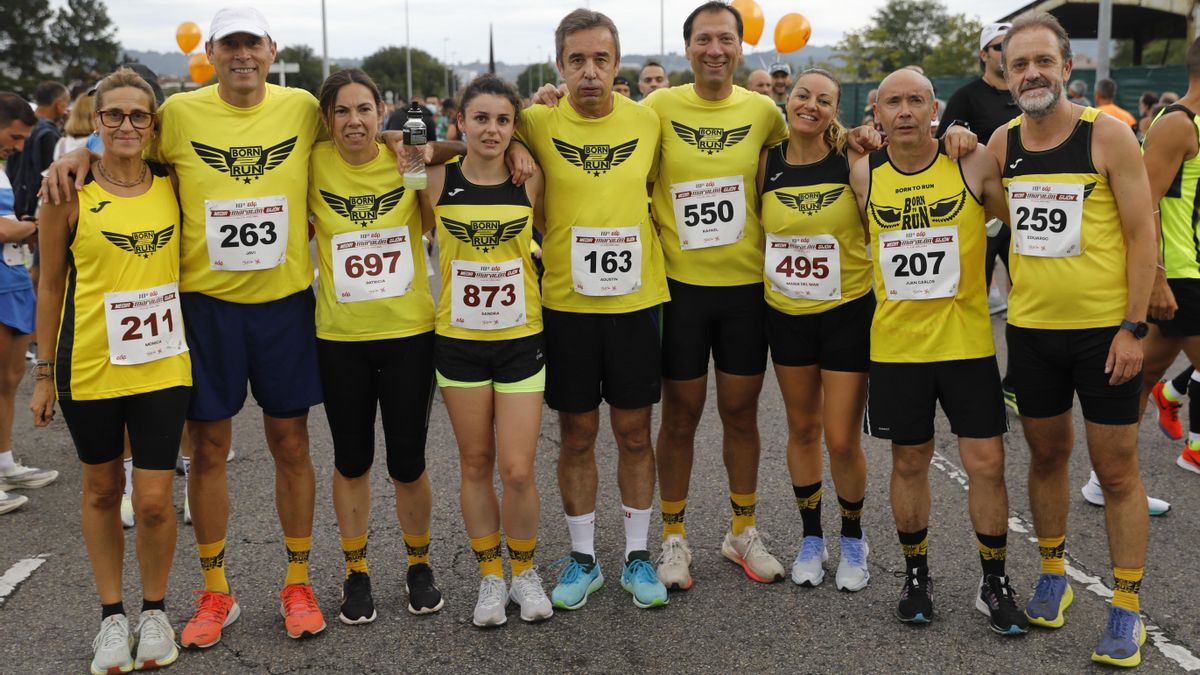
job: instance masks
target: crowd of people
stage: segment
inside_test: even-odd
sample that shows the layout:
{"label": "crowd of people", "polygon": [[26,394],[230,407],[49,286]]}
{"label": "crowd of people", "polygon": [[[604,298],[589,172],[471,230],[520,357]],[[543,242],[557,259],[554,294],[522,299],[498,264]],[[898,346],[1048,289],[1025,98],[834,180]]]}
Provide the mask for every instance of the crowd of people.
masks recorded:
{"label": "crowd of people", "polygon": [[[1177,413],[1193,373],[1160,384],[1163,372],[1200,332],[1194,189],[1200,169],[1200,40],[1187,51],[1188,94],[1158,111],[1141,148],[1131,123],[1067,99],[1073,58],[1068,34],[1046,13],[985,27],[979,43],[984,76],[951,97],[937,133],[939,104],[929,79],[912,67],[888,74],[872,99],[872,123],[847,131],[838,120],[842,85],[830,71],[776,65],[734,85],[742,54],[742,15],[724,2],[704,2],[682,25],[695,83],[670,88],[661,64],[645,64],[636,82],[642,101],[618,95],[619,29],[601,12],[573,10],[554,31],[560,87],[545,85],[528,108],[510,83],[482,74],[438,109],[456,110],[441,141],[418,148],[387,119],[379,87],[357,68],[331,74],[317,96],[265,82],[277,49],[266,17],[250,7],[219,10],[204,45],[219,83],[161,100],[146,76],[122,67],[85,94],[97,145],[78,119],[60,151],[36,131],[45,119],[66,117],[68,92],[38,93],[37,114],[16,95],[0,92],[0,146],[49,165],[40,195],[14,179],[12,215],[0,214],[0,239],[18,246],[36,232],[38,251],[34,425],[47,426],[60,409],[83,465],[82,525],[103,614],[90,668],[97,675],[166,666],[180,655],[164,599],[177,538],[170,486],[181,445],[189,457],[187,489],[203,592],[177,643],[196,650],[213,646],[242,612],[226,576],[232,422],[250,391],[261,408],[287,558],[279,605],[291,639],[326,630],[308,567],[316,493],[307,412],[323,403],[334,445],[333,501],[345,560],[339,620],[354,625],[376,620],[367,552],[377,409],[407,560],[408,612],[427,615],[445,606],[430,559],[431,488],[424,457],[433,386],[439,386],[459,450],[461,517],[481,574],[473,624],[502,626],[509,602],[531,623],[583,607],[604,582],[595,531],[602,402],[615,440],[624,535],[620,584],[638,608],[659,608],[693,584],[686,506],[712,360],[731,513],[719,551],[755,582],[822,585],[830,552],[821,520],[826,451],[838,505],[836,587],[857,592],[870,583],[862,429],[892,445],[889,499],[906,573],[894,614],[908,624],[935,620],[928,552],[935,408],[940,405],[959,443],[981,573],[974,603],[1001,636],[1062,626],[1074,593],[1065,571],[1068,460],[1074,444],[1072,406],[1079,397],[1096,488],[1106,509],[1114,583],[1112,605],[1092,660],[1136,667],[1147,632],[1138,611],[1151,511],[1138,471],[1137,424],[1151,395],[1166,433],[1183,437]],[[769,355],[788,415],[787,464],[804,533],[789,570],[770,551],[755,515],[761,449],[756,412]],[[1022,605],[1006,572],[1008,505],[1005,471],[1006,402],[1018,412],[1030,452],[1029,494],[1042,566],[1032,597]],[[7,444],[35,308],[29,272],[6,244],[0,342],[0,440]],[[557,479],[571,544],[548,596],[536,565],[540,500],[534,469],[543,404],[556,411],[561,437]],[[143,603],[135,622],[122,597],[122,493],[131,487]],[[1012,278],[1007,313],[1008,369],[1000,377],[987,295],[997,256]],[[0,488],[44,486],[58,473],[23,467],[0,452]],[[649,542],[656,487],[662,524],[657,560]],[[406,173],[416,155],[429,166],[423,178]],[[436,232],[436,261],[422,242]],[[650,412],[662,403],[656,438]]]}

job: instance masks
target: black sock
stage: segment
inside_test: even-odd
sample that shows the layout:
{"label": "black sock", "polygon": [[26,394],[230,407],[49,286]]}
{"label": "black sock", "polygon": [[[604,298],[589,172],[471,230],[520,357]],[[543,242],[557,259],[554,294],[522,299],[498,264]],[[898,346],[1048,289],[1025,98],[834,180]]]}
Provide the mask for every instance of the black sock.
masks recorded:
{"label": "black sock", "polygon": [[1007,532],[999,535],[987,535],[976,532],[981,564],[984,575],[1004,576],[1005,572],[1006,554]]}
{"label": "black sock", "polygon": [[928,568],[927,554],[928,544],[928,530],[925,528],[916,532],[904,532],[898,531],[899,540],[904,554],[906,571],[910,573],[915,568]]}
{"label": "black sock", "polygon": [[802,520],[803,528],[803,536],[807,537],[811,536],[822,537],[823,533],[821,525],[821,510],[822,484],[818,482],[810,485],[802,486],[793,485],[793,489]]}
{"label": "black sock", "polygon": [[117,601],[119,602],[108,604],[102,604],[102,620],[114,615],[121,615],[125,614],[124,606],[122,601]]}
{"label": "black sock", "polygon": [[865,498],[861,499],[856,502],[852,502],[842,499],[839,495],[838,500],[841,517],[841,536],[859,539],[863,539],[863,533],[861,527],[861,516]]}
{"label": "black sock", "polygon": [[1189,394],[1188,399],[1188,411],[1189,421],[1188,419],[1189,432],[1200,434],[1200,395],[1193,396]]}
{"label": "black sock", "polygon": [[1174,389],[1183,396],[1188,394],[1191,378],[1194,368],[1189,366],[1172,379],[1171,383]]}
{"label": "black sock", "polygon": [[141,611],[144,612],[150,610],[154,610],[165,611],[165,598],[154,601],[155,600],[143,599]]}

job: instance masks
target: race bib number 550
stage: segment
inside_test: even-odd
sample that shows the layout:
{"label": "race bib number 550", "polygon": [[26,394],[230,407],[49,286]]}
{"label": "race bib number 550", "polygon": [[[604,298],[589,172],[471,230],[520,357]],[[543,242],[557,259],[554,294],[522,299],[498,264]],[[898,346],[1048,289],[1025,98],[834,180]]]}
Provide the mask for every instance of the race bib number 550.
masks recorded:
{"label": "race bib number 550", "polygon": [[727,245],[737,242],[744,237],[746,219],[746,196],[743,176],[730,176],[673,184],[671,190],[677,232],[682,250],[697,249]]}
{"label": "race bib number 550", "polygon": [[206,236],[211,270],[243,271],[270,269],[282,264],[286,259],[288,236],[288,206],[286,195],[234,200],[205,200]]}

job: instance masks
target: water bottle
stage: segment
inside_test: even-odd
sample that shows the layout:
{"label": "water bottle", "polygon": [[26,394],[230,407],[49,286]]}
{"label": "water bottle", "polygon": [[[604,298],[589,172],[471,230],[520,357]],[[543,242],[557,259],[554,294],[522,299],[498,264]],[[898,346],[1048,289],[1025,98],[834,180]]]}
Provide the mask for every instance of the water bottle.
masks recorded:
{"label": "water bottle", "polygon": [[427,129],[423,119],[424,112],[420,104],[413,102],[407,111],[407,119],[403,126],[403,141],[407,155],[407,162],[403,177],[404,187],[408,190],[424,190],[426,186],[426,174],[424,158],[424,147],[427,142]]}

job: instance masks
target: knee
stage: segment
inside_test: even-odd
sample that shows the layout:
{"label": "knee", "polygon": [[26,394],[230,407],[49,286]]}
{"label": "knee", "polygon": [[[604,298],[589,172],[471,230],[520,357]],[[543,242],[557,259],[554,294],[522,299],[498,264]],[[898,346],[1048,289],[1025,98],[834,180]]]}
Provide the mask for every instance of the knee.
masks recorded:
{"label": "knee", "polygon": [[501,481],[504,487],[505,491],[524,492],[535,488],[535,479],[533,465],[517,464],[515,463],[501,466],[500,473]]}
{"label": "knee", "polygon": [[1066,470],[1069,463],[1070,455],[1069,449],[1065,450],[1058,447],[1045,446],[1030,444],[1030,459],[1031,473],[1039,473],[1056,472]]}
{"label": "knee", "polygon": [[397,483],[407,485],[413,484],[421,479],[425,475],[426,469],[426,464],[423,453],[417,456],[401,460],[393,461],[389,459],[388,466],[389,476]]}
{"label": "knee", "polygon": [[597,432],[595,428],[588,429],[574,424],[564,423],[561,428],[561,437],[560,454],[570,459],[585,459],[593,454]]}
{"label": "knee", "polygon": [[[805,447],[819,446],[822,440],[822,430],[820,425],[815,419],[795,420],[789,424],[789,430],[788,434],[790,443],[794,446]],[[831,455],[834,454],[834,445],[831,439],[825,438]]]}
{"label": "knee", "polygon": [[756,427],[757,423],[758,398],[718,401],[718,412],[725,427],[744,430]]}
{"label": "knee", "polygon": [[24,361],[17,366],[7,371],[0,371],[0,387],[5,394],[14,394],[20,383],[24,375]]}
{"label": "knee", "polygon": [[988,453],[978,453],[968,460],[964,458],[964,468],[968,475],[969,482],[1004,482],[1004,456],[1002,452],[990,452]]}
{"label": "knee", "polygon": [[86,506],[92,509],[106,510],[119,508],[123,493],[121,481],[104,481],[92,479],[84,482],[84,502]]}
{"label": "knee", "polygon": [[825,439],[826,447],[832,461],[847,462],[862,456],[861,443],[857,437],[849,438],[836,438],[827,436]]}
{"label": "knee", "polygon": [[164,491],[151,491],[143,489],[134,491],[134,509],[139,527],[155,528],[174,518],[174,509],[169,493]]}
{"label": "knee", "polygon": [[494,457],[489,454],[479,454],[477,455],[463,455],[460,459],[460,469],[463,482],[486,483],[491,484],[494,468]]}
{"label": "knee", "polygon": [[335,468],[338,474],[345,479],[352,480],[358,479],[367,474],[371,467],[372,461],[371,457],[364,457],[357,455],[351,456],[335,453]]}
{"label": "knee", "polygon": [[893,474],[903,479],[916,479],[925,477],[928,472],[929,461],[923,453],[918,453],[898,451],[893,451]]}
{"label": "knee", "polygon": [[1130,461],[1113,461],[1109,462],[1099,463],[1094,466],[1097,478],[1103,491],[1107,494],[1119,496],[1128,494],[1140,488],[1142,484],[1141,478],[1135,464]]}
{"label": "knee", "polygon": [[618,447],[621,453],[633,456],[641,456],[647,454],[652,453],[653,449],[649,433],[649,429],[639,429],[637,430],[621,430],[616,432],[615,435]]}

